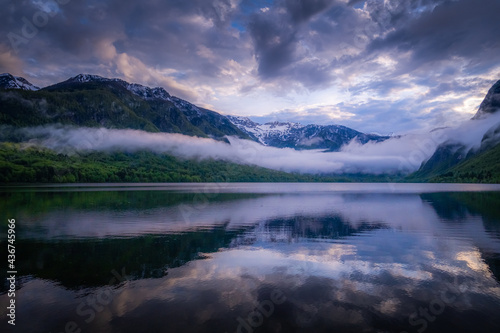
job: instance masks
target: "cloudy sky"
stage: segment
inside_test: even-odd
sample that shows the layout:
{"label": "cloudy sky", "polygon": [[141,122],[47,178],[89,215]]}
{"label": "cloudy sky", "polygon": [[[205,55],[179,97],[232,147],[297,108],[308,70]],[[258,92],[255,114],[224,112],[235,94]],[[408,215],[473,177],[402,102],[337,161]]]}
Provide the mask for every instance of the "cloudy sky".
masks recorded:
{"label": "cloudy sky", "polygon": [[397,133],[456,124],[472,116],[489,88],[500,76],[500,18],[500,0],[162,0],[119,1],[113,0],[0,0],[0,71],[22,76],[42,87],[82,73],[89,73],[118,78],[151,86],[163,86],[172,94],[221,113],[248,116],[260,122],[271,120],[296,121],[303,123],[340,124],[367,132]]}

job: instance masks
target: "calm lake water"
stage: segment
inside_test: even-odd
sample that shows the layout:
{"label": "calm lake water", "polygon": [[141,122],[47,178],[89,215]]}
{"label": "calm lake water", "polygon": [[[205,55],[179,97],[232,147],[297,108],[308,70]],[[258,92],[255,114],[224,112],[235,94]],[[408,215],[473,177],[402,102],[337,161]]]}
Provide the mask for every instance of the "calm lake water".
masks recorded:
{"label": "calm lake water", "polygon": [[394,332],[500,332],[500,186],[491,185],[385,184],[142,184],[98,185],[87,184],[79,186],[57,186],[0,188],[0,218],[16,220],[16,259],[17,279],[15,328],[7,324],[8,289],[7,276],[7,223],[1,223],[1,251],[0,332],[7,332]]}

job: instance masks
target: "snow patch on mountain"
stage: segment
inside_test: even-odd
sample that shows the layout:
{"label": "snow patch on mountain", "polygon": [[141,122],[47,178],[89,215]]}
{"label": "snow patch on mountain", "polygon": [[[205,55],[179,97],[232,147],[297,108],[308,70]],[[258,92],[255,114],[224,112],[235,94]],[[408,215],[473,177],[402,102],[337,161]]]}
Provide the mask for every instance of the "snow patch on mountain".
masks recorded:
{"label": "snow patch on mountain", "polygon": [[259,124],[252,121],[248,118],[244,117],[232,116],[227,116],[228,119],[241,130],[248,133],[248,134],[256,139],[261,143],[265,145],[269,145],[268,139],[271,137],[279,138],[285,141],[289,135],[290,136],[293,129],[297,129],[303,126],[297,123],[287,122],[272,122],[263,124]]}
{"label": "snow patch on mountain", "polygon": [[246,117],[232,116],[226,116],[230,121],[240,129],[259,142],[264,145],[283,148],[286,147],[298,149],[321,149],[331,151],[338,151],[342,146],[347,144],[353,140],[356,140],[363,144],[372,141],[380,142],[388,138],[376,135],[368,135],[340,125],[329,125],[325,126],[319,125],[303,125],[299,123],[287,122],[271,122],[263,124],[256,123]]}
{"label": "snow patch on mountain", "polygon": [[160,87],[152,88],[135,83],[129,83],[123,80],[115,78],[105,78],[98,75],[86,74],[80,74],[67,80],[63,83],[70,83],[105,82],[103,83],[111,82],[120,85],[135,95],[147,100],[160,100],[167,101],[172,103],[185,114],[187,118],[191,121],[195,118],[204,116],[206,112],[195,105],[182,99],[170,95],[164,88]]}
{"label": "snow patch on mountain", "polygon": [[95,82],[115,82],[121,85],[134,94],[138,96],[147,100],[161,99],[162,100],[171,101],[171,96],[164,88],[160,87],[151,88],[139,84],[133,83],[132,84],[120,79],[114,78],[105,78],[98,75],[86,74],[80,74],[76,76],[71,78],[67,82],[76,82],[80,83]]}
{"label": "snow patch on mountain", "polygon": [[151,88],[143,86],[139,84],[127,84],[126,88],[130,91],[136,95],[141,97],[147,100],[158,99],[169,101],[171,101],[171,97],[169,93],[164,89],[160,87]]}
{"label": "snow patch on mountain", "polygon": [[111,79],[102,77],[97,75],[87,74],[80,74],[74,77],[73,77],[68,80],[70,82],[78,82],[82,83],[91,82],[104,82],[113,81],[117,81],[120,79]]}
{"label": "snow patch on mountain", "polygon": [[23,90],[36,91],[40,89],[40,88],[32,84],[28,81],[22,77],[14,76],[8,73],[2,73],[4,74],[0,74],[0,89],[19,89]]}
{"label": "snow patch on mountain", "polygon": [[202,111],[195,105],[182,99],[176,97],[172,97],[171,96],[170,101],[186,115],[190,121],[194,118],[197,117],[201,117],[202,115]]}

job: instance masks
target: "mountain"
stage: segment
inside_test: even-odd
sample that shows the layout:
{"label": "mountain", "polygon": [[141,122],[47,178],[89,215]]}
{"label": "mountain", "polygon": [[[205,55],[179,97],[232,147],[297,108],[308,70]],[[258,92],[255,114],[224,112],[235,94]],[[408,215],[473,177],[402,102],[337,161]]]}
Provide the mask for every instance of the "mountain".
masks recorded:
{"label": "mountain", "polygon": [[445,182],[476,183],[500,183],[500,144],[498,144],[493,147],[475,154],[459,163],[430,178],[429,181],[434,182]]}
{"label": "mountain", "polygon": [[500,107],[500,79],[490,88],[488,92],[480,106],[477,112],[472,119],[479,119],[483,118],[489,114],[495,113]]}
{"label": "mountain", "polygon": [[0,124],[22,127],[58,123],[78,126],[116,128],[120,129],[127,128],[155,132],[181,133],[187,135],[225,140],[225,136],[234,136],[259,142],[264,145],[281,148],[288,147],[296,149],[320,149],[328,151],[336,151],[355,138],[361,143],[384,141],[387,137],[362,133],[346,127],[337,125],[322,126],[318,125],[303,125],[295,123],[276,123],[257,124],[247,118],[222,115],[171,95],[161,87],[152,88],[114,78],[109,78],[88,74],[80,74],[65,81],[40,89],[32,85],[25,79],[7,74],[3,74],[0,89]]}
{"label": "mountain", "polygon": [[468,148],[460,143],[452,142],[449,142],[439,145],[433,155],[425,162],[421,166],[418,171],[409,176],[409,180],[425,181],[429,180],[442,174],[447,173],[449,169],[460,163],[469,157],[470,158],[473,154],[469,152]]}
{"label": "mountain", "polygon": [[[5,85],[0,91],[0,124],[22,127],[58,123],[77,126],[136,129],[153,132],[181,133],[187,135],[225,140],[225,136],[235,136],[245,139],[251,139],[248,135],[240,130],[225,117],[215,112],[198,107],[188,102],[172,96],[161,87],[151,88],[117,79],[104,78],[96,75],[80,74],[63,82],[34,91],[11,84]],[[18,78],[16,82],[26,82],[24,87],[30,82]]]}
{"label": "mountain", "polygon": [[[418,171],[409,176],[407,180],[416,181],[451,182],[500,182],[500,124],[498,123],[493,125],[483,136],[479,148],[474,149],[456,141],[449,140],[438,146],[436,150],[429,160],[423,163]],[[491,87],[471,121],[475,121],[486,118],[500,110],[500,79]]]}
{"label": "mountain", "polygon": [[[389,137],[362,133],[346,127],[337,125],[305,125],[288,122],[274,122],[259,124],[247,118],[222,115],[171,95],[161,87],[152,88],[118,79],[101,77],[96,75],[81,74],[59,83],[40,89],[23,78],[3,73],[0,77],[0,112],[1,140],[8,144],[25,141],[24,132],[18,128],[52,124],[119,129],[135,129],[152,132],[181,133],[185,135],[211,138],[228,142],[226,136],[233,136],[258,142],[266,146],[298,149],[317,149],[325,151],[338,151],[344,145],[354,140],[362,143],[386,141]],[[118,154],[111,159],[104,153],[93,155],[74,157],[73,164],[66,168],[69,156],[64,157],[55,152],[49,153],[42,159],[38,151],[25,151],[24,146],[18,144],[15,149],[5,148],[4,160],[0,159],[0,170],[7,182],[31,179],[38,181],[55,181],[88,180],[95,176],[96,181],[171,181],[175,180],[188,181],[200,180],[211,181],[211,177],[201,176],[221,166],[215,163],[199,169],[200,163],[189,162],[189,173],[182,161],[174,165],[178,170],[164,170],[162,157],[157,162],[157,170],[154,174],[139,165],[135,177],[127,173],[125,160],[135,165],[152,160],[154,154],[143,157],[139,151],[137,155],[125,156]],[[480,147],[472,149],[457,141],[450,140],[439,146],[431,158],[422,164],[418,171],[407,177],[404,181],[491,182],[500,182],[500,123],[492,123],[490,129],[483,135]],[[490,89],[474,117],[470,120],[472,124],[497,112],[500,108],[500,80]],[[262,178],[252,175],[249,179],[288,179],[305,180],[305,177],[278,175],[269,170],[262,169]],[[238,169],[240,173],[235,179],[241,180],[251,173],[252,166],[239,168],[229,162],[221,162],[223,167]],[[348,174],[346,180],[367,181],[366,174]],[[57,174],[54,163],[60,165],[62,171]],[[10,158],[15,155],[12,151],[21,154],[16,158]],[[97,155],[101,161],[95,165]],[[31,162],[38,159],[37,163],[31,166]],[[337,174],[331,180],[339,180]]]}
{"label": "mountain", "polygon": [[388,139],[390,137],[362,133],[344,126],[336,125],[329,125],[325,126],[319,125],[302,125],[298,123],[284,122],[271,122],[263,124],[256,123],[245,117],[227,116],[229,120],[241,130],[257,141],[264,145],[282,148],[287,147],[297,149],[322,149],[328,151],[337,151],[344,145],[355,139],[363,144],[371,141],[378,142]]}
{"label": "mountain", "polygon": [[8,73],[2,73],[4,74],[0,74],[0,90],[15,89],[17,89],[33,91],[39,90],[40,88],[32,84],[25,79],[21,77],[14,76]]}
{"label": "mountain", "polygon": [[44,88],[44,90],[53,91],[58,90],[73,89],[83,83],[100,83],[112,89],[113,88],[122,87],[145,100],[158,100],[171,101],[172,97],[161,87],[152,88],[143,86],[139,84],[131,84],[123,80],[114,78],[113,79],[101,77],[102,76],[87,74],[80,74],[60,83]]}

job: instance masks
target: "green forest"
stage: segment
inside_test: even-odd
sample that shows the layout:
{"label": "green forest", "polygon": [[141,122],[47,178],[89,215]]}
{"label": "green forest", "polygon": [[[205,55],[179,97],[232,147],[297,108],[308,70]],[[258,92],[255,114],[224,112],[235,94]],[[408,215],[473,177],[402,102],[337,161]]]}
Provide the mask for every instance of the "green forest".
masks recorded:
{"label": "green forest", "polygon": [[21,143],[2,142],[0,146],[0,183],[6,184],[25,183],[84,183],[145,182],[440,182],[463,183],[500,183],[500,167],[496,162],[500,157],[500,145],[484,153],[478,155],[440,173],[421,177],[416,173],[408,176],[398,175],[336,174],[307,174],[291,173],[263,168],[253,165],[244,165],[218,160],[190,160],[177,158],[167,154],[161,154],[145,151],[130,153],[117,151],[113,152],[80,152],[67,155],[37,146],[27,146]]}
{"label": "green forest", "polygon": [[150,182],[439,182],[462,183],[500,183],[500,144],[476,153],[467,155],[466,159],[457,159],[463,153],[455,147],[441,147],[430,160],[424,163],[419,170],[409,175],[373,175],[356,173],[346,174],[324,174],[318,175],[290,173],[268,169],[252,165],[245,165],[215,160],[185,160],[166,154],[159,154],[148,151],[129,153],[117,151],[113,152],[74,152],[70,154],[63,154],[41,147],[27,146],[23,137],[13,129],[51,124],[120,129],[135,129],[150,132],[181,133],[185,135],[210,138],[226,141],[226,134],[245,139],[251,139],[223,116],[215,112],[196,107],[188,103],[174,103],[170,100],[154,99],[145,99],[132,93],[120,82],[110,81],[106,82],[65,82],[37,91],[10,90],[0,91],[0,122],[2,129],[0,147],[0,183],[8,184],[21,183]]}
{"label": "green forest", "polygon": [[187,160],[179,159],[167,154],[158,154],[146,151],[132,153],[118,152],[92,152],[67,155],[57,153],[48,149],[33,146],[23,148],[19,143],[0,143],[0,183],[67,183],[106,182],[303,182],[326,181],[355,181],[348,177],[340,176],[323,176],[288,173],[255,166],[243,165],[215,160]]}
{"label": "green forest", "polygon": [[469,159],[467,159],[461,163],[450,168],[444,172],[429,179],[430,182],[455,182],[478,183],[500,183],[500,164],[497,162],[500,161],[500,145],[496,145],[496,146]]}

